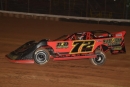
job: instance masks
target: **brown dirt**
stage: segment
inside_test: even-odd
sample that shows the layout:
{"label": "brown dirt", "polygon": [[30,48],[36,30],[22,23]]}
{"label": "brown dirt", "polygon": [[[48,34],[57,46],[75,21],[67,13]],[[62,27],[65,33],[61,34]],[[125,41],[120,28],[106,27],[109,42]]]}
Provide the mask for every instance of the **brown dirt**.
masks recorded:
{"label": "brown dirt", "polygon": [[[24,19],[12,18],[0,17],[0,70],[0,87],[130,87],[130,33],[130,26],[105,25],[92,24],[78,23],[60,22],[52,21],[47,21],[35,19]],[[83,60],[61,61],[48,61],[50,62],[45,65],[29,64],[17,64],[9,62],[5,56],[7,54],[29,40],[34,40],[38,41],[44,38],[53,39],[63,34],[67,34],[75,32],[79,32],[91,30],[95,30],[99,29],[103,29],[108,31],[113,32],[124,30],[126,30],[127,31],[126,40],[125,39],[127,52],[126,54],[116,55],[112,55],[109,53],[105,54],[107,55],[107,60],[105,64],[101,66],[95,66],[90,63],[89,60]]]}

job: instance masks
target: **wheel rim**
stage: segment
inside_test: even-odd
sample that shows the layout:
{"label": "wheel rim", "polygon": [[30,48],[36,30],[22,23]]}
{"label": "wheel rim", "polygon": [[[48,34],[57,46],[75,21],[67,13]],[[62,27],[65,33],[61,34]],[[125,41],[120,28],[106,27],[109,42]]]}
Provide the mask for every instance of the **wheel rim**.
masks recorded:
{"label": "wheel rim", "polygon": [[43,52],[38,52],[36,56],[37,61],[40,62],[45,62],[46,60],[46,54]]}
{"label": "wheel rim", "polygon": [[101,55],[97,55],[96,59],[95,57],[94,60],[97,64],[98,63],[102,63],[103,61],[103,55],[99,54]]}

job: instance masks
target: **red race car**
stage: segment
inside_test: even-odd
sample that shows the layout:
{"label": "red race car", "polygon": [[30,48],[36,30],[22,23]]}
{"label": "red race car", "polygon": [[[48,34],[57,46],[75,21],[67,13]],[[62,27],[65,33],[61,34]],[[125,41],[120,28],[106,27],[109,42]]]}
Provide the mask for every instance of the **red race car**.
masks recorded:
{"label": "red race car", "polygon": [[74,33],[70,35],[64,35],[54,40],[50,40],[44,39],[38,42],[32,41],[30,41],[21,46],[17,49],[6,55],[11,62],[20,63],[32,63],[36,62],[38,64],[44,64],[48,62],[51,57],[54,60],[65,60],[82,59],[89,58],[94,65],[102,65],[105,61],[106,59],[105,52],[109,51],[113,54],[125,53],[126,52],[125,47],[124,38],[126,34],[126,31],[122,31],[113,33],[110,33],[106,31],[102,30],[97,30],[93,31],[82,32],[78,33]]}

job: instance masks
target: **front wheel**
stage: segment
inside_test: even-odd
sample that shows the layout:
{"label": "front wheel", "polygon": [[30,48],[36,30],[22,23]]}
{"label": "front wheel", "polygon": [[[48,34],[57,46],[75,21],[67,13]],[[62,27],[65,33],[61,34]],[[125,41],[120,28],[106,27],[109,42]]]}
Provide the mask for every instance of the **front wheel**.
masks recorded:
{"label": "front wheel", "polygon": [[90,59],[92,63],[92,64],[96,65],[100,65],[104,64],[104,63],[106,59],[106,58],[105,54],[101,51],[97,51],[94,53],[98,56],[96,58],[92,58]]}
{"label": "front wheel", "polygon": [[34,61],[38,64],[42,65],[47,63],[49,60],[50,56],[49,52],[45,49],[44,48],[40,48],[36,50],[34,54]]}

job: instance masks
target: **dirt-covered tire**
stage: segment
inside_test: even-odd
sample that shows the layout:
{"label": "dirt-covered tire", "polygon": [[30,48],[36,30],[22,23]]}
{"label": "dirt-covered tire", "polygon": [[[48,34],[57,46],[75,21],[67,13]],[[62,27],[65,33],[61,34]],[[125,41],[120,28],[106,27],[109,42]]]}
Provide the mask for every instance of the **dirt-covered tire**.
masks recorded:
{"label": "dirt-covered tire", "polygon": [[102,51],[98,50],[94,53],[98,56],[95,58],[90,58],[92,64],[95,65],[101,65],[105,63],[106,57],[106,56]]}
{"label": "dirt-covered tire", "polygon": [[50,54],[49,53],[46,49],[42,48],[40,48],[36,50],[34,54],[34,61],[38,64],[42,65],[47,63],[48,62],[50,58]]}

